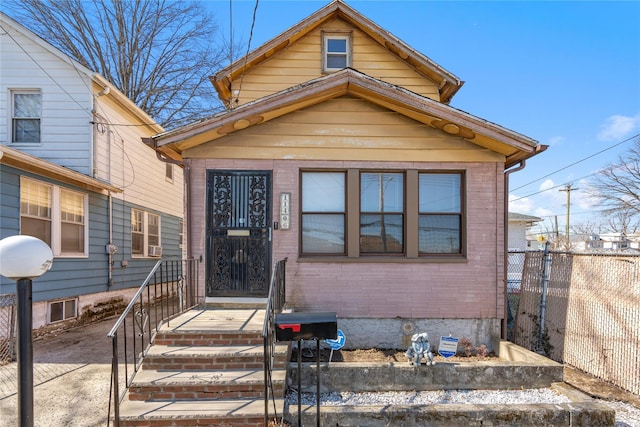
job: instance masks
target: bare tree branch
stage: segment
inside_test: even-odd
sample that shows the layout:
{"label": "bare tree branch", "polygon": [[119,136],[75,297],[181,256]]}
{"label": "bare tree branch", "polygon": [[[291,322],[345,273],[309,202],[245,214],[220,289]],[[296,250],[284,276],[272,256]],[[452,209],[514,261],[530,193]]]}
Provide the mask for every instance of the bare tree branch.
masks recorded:
{"label": "bare tree branch", "polygon": [[638,230],[640,222],[640,137],[636,137],[633,146],[613,163],[608,164],[592,182],[590,193],[601,202],[606,209],[607,220],[613,231],[632,233]]}
{"label": "bare tree branch", "polygon": [[165,128],[173,128],[212,114],[222,107],[208,79],[227,58],[227,50],[222,39],[216,46],[216,39],[219,35],[214,18],[201,2],[157,0],[14,0],[4,4],[23,25],[88,68],[101,74]]}

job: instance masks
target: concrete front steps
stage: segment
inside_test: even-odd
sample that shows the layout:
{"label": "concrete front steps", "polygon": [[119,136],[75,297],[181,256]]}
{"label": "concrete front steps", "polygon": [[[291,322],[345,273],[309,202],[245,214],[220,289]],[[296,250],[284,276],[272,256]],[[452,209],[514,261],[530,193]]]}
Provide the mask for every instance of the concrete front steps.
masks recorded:
{"label": "concrete front steps", "polygon": [[[143,361],[142,368],[135,376],[120,407],[120,426],[242,426],[251,427],[264,426],[265,400],[262,329],[264,320],[264,309],[246,308],[237,309],[225,308],[193,310],[174,319],[160,328],[152,346]],[[288,345],[277,344],[272,376],[273,394],[278,399],[269,401],[269,417],[282,416],[283,409]]]}
{"label": "concrete front steps", "polygon": [[[563,383],[563,369],[562,365],[506,341],[501,341],[494,347],[499,356],[497,361],[489,360],[474,362],[442,362],[435,365],[415,367],[406,362],[382,363],[365,363],[343,362],[321,363],[320,368],[321,393],[336,392],[432,391],[437,390],[515,390],[539,388],[549,388],[562,395],[566,396],[571,403],[557,404],[460,404],[340,406],[320,406],[320,426],[353,427],[488,426],[615,426],[615,412],[606,405]],[[316,393],[316,362],[302,363],[301,376],[302,392]],[[304,426],[316,425],[317,408],[313,405],[302,404],[301,421]],[[297,426],[298,414],[297,404],[287,405],[285,418],[293,427]],[[287,383],[293,388],[297,387],[297,362],[289,363]]]}

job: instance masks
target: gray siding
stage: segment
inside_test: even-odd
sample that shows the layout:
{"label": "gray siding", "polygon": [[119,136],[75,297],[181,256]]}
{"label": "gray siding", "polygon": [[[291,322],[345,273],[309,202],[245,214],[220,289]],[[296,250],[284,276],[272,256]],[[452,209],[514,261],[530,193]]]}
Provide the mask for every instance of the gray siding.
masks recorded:
{"label": "gray siding", "polygon": [[[33,281],[33,301],[37,302],[126,288],[137,287],[142,283],[159,258],[132,259],[131,252],[130,216],[132,207],[144,209],[140,206],[134,206],[121,200],[113,199],[113,242],[119,249],[114,258],[112,283],[109,287],[109,258],[104,248],[109,242],[109,200],[107,196],[90,192],[88,217],[89,229],[89,256],[85,258],[54,258],[52,269],[41,277]],[[37,176],[31,175],[3,165],[0,171],[2,186],[0,186],[0,230],[2,238],[19,233],[19,191],[20,175],[28,176],[38,180],[78,191],[82,190]],[[178,237],[179,218],[157,212],[149,211],[161,215],[161,231],[163,251],[163,258],[179,256]],[[0,276],[0,293],[15,293],[15,282]],[[122,266],[123,259],[129,263],[127,267]]]}

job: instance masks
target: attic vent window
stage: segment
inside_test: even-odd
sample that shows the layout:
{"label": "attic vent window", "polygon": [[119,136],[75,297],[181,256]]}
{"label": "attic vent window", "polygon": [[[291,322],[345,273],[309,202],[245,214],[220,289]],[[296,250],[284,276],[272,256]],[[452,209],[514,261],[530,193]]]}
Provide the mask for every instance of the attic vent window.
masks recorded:
{"label": "attic vent window", "polygon": [[350,34],[323,33],[323,71],[327,72],[336,71],[351,66],[351,38]]}

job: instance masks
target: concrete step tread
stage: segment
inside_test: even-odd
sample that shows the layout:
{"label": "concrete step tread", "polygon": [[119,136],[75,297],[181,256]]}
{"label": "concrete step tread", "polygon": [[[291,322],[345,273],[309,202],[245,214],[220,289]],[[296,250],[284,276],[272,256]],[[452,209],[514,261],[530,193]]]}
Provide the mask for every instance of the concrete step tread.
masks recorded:
{"label": "concrete step tread", "polygon": [[161,326],[159,330],[160,333],[169,332],[176,332],[187,333],[192,332],[205,334],[209,332],[259,332],[261,333],[263,329],[266,310],[254,308],[238,309],[229,309],[221,308],[213,310],[191,310],[178,316]]}
{"label": "concrete step tread", "polygon": [[[263,398],[253,399],[224,399],[189,401],[138,401],[124,400],[120,407],[120,416],[121,420],[145,418],[146,419],[182,419],[198,417],[218,417],[222,418],[237,417],[250,417],[263,416],[265,409],[265,402]],[[278,397],[275,401],[275,406],[280,411],[284,406],[284,399]],[[270,399],[269,406],[271,412],[274,407],[274,403]]]}
{"label": "concrete step tread", "polygon": [[[152,370],[143,369],[137,373],[133,381],[132,387],[151,386],[181,385],[230,384],[264,384],[264,372],[262,369],[250,370],[180,370],[174,371]],[[286,378],[286,369],[274,369],[272,372],[272,380],[275,382],[284,382]]]}
{"label": "concrete step tread", "polygon": [[[223,345],[215,346],[191,346],[193,345],[181,346],[153,345],[149,350],[146,356],[150,358],[157,357],[201,357],[229,356],[238,357],[248,357],[263,356],[264,352],[264,345],[235,345],[227,346]],[[288,350],[288,344],[276,344],[274,352],[277,354],[285,354]]]}

